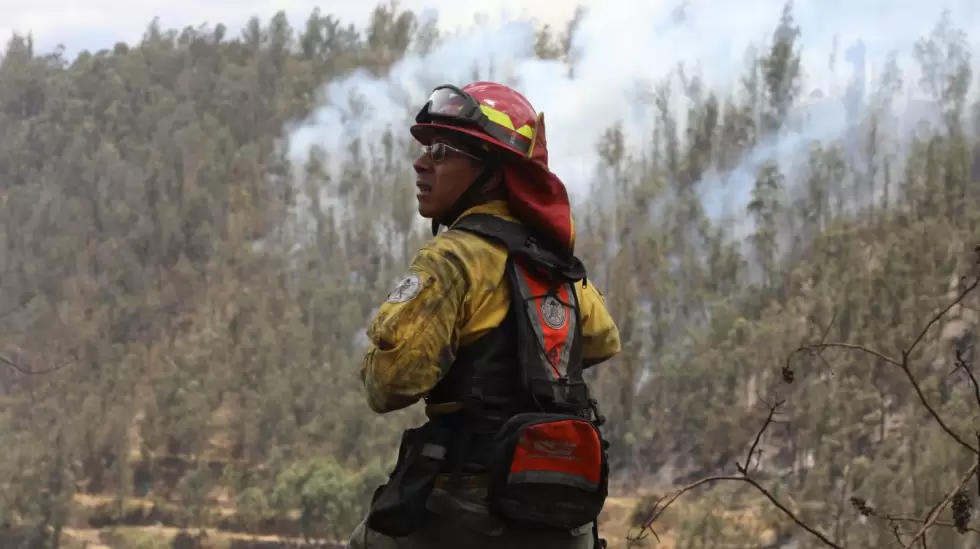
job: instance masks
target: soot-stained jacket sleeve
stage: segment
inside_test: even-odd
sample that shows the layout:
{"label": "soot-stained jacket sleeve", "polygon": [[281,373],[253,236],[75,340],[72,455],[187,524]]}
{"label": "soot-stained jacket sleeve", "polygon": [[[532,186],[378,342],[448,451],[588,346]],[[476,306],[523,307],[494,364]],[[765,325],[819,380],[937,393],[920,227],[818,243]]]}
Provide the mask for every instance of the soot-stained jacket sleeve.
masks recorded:
{"label": "soot-stained jacket sleeve", "polygon": [[463,270],[451,256],[429,248],[423,248],[415,257],[406,276],[399,282],[379,309],[367,332],[370,345],[362,364],[361,377],[369,406],[377,413],[386,413],[408,407],[424,397],[442,379],[454,360],[458,346],[458,315],[466,293],[466,282]]}
{"label": "soot-stained jacket sleeve", "polygon": [[582,350],[583,366],[589,367],[599,364],[622,352],[619,332],[614,320],[606,307],[604,298],[591,281],[584,285],[579,283],[578,288],[580,299],[582,322]]}

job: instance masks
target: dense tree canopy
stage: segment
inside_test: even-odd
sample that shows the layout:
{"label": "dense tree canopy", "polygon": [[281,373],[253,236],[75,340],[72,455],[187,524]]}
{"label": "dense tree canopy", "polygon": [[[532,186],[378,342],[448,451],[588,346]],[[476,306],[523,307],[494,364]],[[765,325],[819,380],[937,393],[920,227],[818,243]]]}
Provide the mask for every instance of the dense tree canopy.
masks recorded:
{"label": "dense tree canopy", "polygon": [[[409,51],[425,51],[441,39],[433,23],[386,5],[360,30],[316,11],[304,22],[253,19],[237,37],[222,26],[168,30],[151,23],[141,42],[69,58],[36,50],[29,36],[11,38],[0,62],[0,354],[7,367],[0,370],[0,518],[36,547],[55,547],[67,527],[135,522],[344,538],[391,465],[399,431],[421,419],[420,409],[378,418],[367,410],[357,377],[366,322],[427,234],[415,215],[410,162],[415,149],[406,130],[359,137],[342,159],[315,148],[297,165],[285,137],[321,104],[320,88],[359,67],[381,75]],[[616,496],[639,496],[731,468],[753,441],[770,399],[786,399],[781,421],[762,436],[758,476],[807,521],[845,547],[876,547],[893,540],[891,528],[854,510],[850,497],[908,517],[925,515],[978,458],[942,429],[920,402],[924,397],[957,438],[976,448],[979,404],[954,356],[971,361],[980,305],[972,297],[953,308],[906,358],[923,391],[918,395],[901,369],[866,353],[837,349],[797,359],[791,385],[779,373],[794,348],[823,339],[853,343],[901,357],[931,316],[954,297],[973,266],[980,222],[980,104],[968,101],[976,79],[964,36],[946,17],[915,48],[939,124],[903,142],[889,110],[897,81],[884,79],[868,119],[841,138],[814,144],[798,163],[764,162],[751,170],[751,201],[734,221],[707,215],[704,181],[728,177],[758,145],[773,142],[794,125],[801,87],[799,35],[788,7],[768,42],[751,59],[739,88],[727,97],[706,92],[685,77],[693,102],[681,123],[667,86],[650,99],[658,120],[647,150],[627,151],[621,127],[612,124],[599,145],[601,164],[590,199],[577,201],[578,250],[619,323],[625,352],[593,373],[609,420]],[[747,487],[719,485],[680,503],[666,542],[678,548],[819,546]],[[568,40],[578,16],[561,36],[544,28],[536,44],[537,55],[572,64]],[[930,547],[971,547],[980,537],[938,527],[929,537]],[[753,522],[739,521],[724,510],[748,510]]]}

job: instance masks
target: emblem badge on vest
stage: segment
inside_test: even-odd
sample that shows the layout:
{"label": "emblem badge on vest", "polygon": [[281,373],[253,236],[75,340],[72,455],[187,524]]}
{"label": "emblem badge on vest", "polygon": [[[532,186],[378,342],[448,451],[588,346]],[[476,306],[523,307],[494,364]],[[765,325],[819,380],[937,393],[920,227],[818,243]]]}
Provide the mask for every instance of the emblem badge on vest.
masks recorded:
{"label": "emblem badge on vest", "polygon": [[567,318],[565,307],[553,296],[548,296],[543,303],[541,308],[543,319],[548,326],[553,329],[560,329],[565,325]]}

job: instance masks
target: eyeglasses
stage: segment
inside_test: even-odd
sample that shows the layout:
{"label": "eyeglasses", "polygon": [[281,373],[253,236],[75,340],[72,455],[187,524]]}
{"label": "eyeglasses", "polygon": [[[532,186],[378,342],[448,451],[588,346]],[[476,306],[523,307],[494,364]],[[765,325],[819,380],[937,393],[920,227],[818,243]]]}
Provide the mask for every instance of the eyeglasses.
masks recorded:
{"label": "eyeglasses", "polygon": [[431,145],[422,147],[422,154],[428,154],[434,163],[438,163],[444,160],[448,151],[464,156],[477,161],[481,161],[481,159],[467,152],[441,142],[436,142]]}

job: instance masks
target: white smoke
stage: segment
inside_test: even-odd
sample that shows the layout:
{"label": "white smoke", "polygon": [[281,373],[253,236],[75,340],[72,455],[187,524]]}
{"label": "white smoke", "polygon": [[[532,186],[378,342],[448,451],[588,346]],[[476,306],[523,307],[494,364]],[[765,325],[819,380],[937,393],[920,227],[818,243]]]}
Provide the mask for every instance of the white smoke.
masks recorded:
{"label": "white smoke", "polygon": [[[551,167],[567,184],[574,199],[581,200],[587,192],[597,164],[596,145],[603,131],[621,121],[631,151],[640,152],[653,135],[655,116],[647,91],[668,77],[683,62],[688,77],[697,72],[709,91],[716,91],[724,98],[734,91],[745,69],[748,47],[769,43],[784,8],[783,0],[692,0],[684,3],[645,0],[590,6],[573,37],[574,72],[560,63],[533,59],[534,27],[531,21],[509,20],[496,25],[486,24],[447,39],[425,56],[411,54],[396,64],[383,79],[359,72],[329,84],[323,92],[324,104],[304,126],[289,135],[292,156],[302,162],[310,145],[319,144],[339,160],[353,135],[376,136],[387,127],[407,137],[410,121],[433,86],[443,83],[464,84],[477,76],[513,83],[546,118]],[[804,78],[802,106],[807,122],[781,140],[764,143],[748,153],[733,177],[707,177],[700,187],[710,216],[744,212],[756,168],[768,160],[787,161],[791,152],[813,140],[839,139],[859,122],[887,60],[892,54],[903,73],[904,88],[895,102],[897,109],[929,95],[919,87],[919,72],[913,54],[916,41],[930,34],[947,9],[955,26],[967,32],[971,49],[976,51],[980,34],[980,3],[975,0],[947,0],[937,3],[908,0],[799,0],[793,7],[793,16],[802,33],[800,40]],[[682,129],[687,106],[682,93],[674,93],[673,107]],[[356,95],[370,108],[356,117],[347,98]],[[680,91],[675,79],[673,91]]]}

